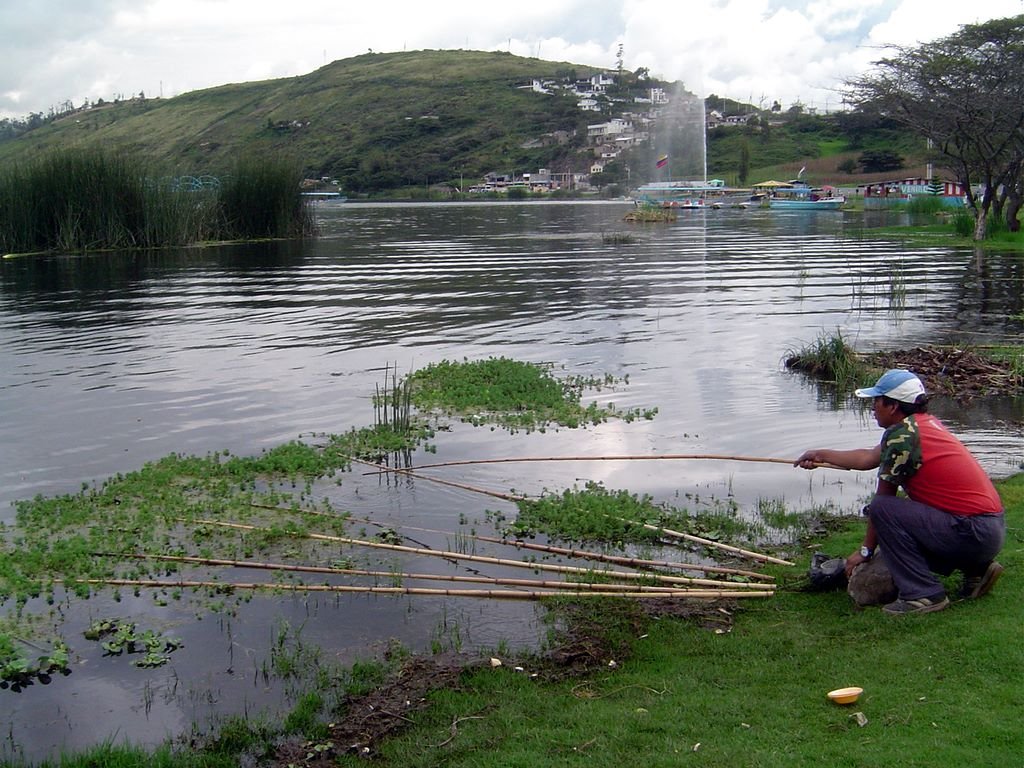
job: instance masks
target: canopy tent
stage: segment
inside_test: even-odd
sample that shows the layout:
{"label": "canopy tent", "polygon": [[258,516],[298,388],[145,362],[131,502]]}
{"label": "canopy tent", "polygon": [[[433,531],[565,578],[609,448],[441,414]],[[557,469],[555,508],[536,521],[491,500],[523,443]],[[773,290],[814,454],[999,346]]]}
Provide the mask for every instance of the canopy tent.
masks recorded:
{"label": "canopy tent", "polygon": [[793,186],[791,183],[772,180],[763,182],[752,185],[754,189],[769,188],[789,188]]}

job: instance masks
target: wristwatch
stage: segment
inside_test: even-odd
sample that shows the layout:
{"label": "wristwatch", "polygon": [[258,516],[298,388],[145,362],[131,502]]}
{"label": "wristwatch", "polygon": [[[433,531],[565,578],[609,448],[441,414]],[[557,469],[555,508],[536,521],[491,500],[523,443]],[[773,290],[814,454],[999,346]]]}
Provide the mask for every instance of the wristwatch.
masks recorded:
{"label": "wristwatch", "polygon": [[861,546],[860,550],[860,554],[863,558],[867,559],[871,558],[873,554],[873,550],[866,546]]}

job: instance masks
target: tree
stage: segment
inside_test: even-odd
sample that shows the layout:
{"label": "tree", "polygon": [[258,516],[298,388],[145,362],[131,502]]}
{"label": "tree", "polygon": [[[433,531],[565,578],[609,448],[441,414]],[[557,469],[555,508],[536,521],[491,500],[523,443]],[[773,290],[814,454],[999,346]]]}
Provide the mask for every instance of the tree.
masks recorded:
{"label": "tree", "polygon": [[740,186],[745,185],[749,176],[751,157],[749,143],[745,138],[740,147],[740,155],[738,171],[738,179]]}
{"label": "tree", "polygon": [[591,174],[590,183],[599,188],[614,184],[620,183],[626,179],[626,170],[618,161],[610,161],[604,168],[602,172]]}
{"label": "tree", "polygon": [[847,82],[847,100],[854,105],[874,108],[930,140],[963,185],[975,217],[974,239],[985,239],[987,215],[1004,213],[1013,228],[1020,205],[1021,174],[1024,167],[1024,15],[961,27],[958,32],[927,45],[895,49],[895,56],[875,62],[875,71]]}
{"label": "tree", "polygon": [[864,173],[874,173],[898,170],[904,167],[904,158],[896,152],[889,150],[865,150],[858,158],[858,162]]}
{"label": "tree", "polygon": [[849,175],[857,172],[859,166],[858,162],[851,157],[847,158],[837,165],[837,170],[845,173]]}

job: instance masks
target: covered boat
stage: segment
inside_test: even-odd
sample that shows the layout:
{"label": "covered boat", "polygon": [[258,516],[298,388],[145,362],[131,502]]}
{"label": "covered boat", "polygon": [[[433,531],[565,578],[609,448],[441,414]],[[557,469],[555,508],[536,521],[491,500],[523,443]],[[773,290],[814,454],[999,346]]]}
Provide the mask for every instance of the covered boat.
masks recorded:
{"label": "covered boat", "polygon": [[815,188],[798,178],[785,183],[777,182],[773,183],[767,199],[769,208],[783,210],[838,210],[846,203],[845,196],[836,193],[834,189],[830,187]]}

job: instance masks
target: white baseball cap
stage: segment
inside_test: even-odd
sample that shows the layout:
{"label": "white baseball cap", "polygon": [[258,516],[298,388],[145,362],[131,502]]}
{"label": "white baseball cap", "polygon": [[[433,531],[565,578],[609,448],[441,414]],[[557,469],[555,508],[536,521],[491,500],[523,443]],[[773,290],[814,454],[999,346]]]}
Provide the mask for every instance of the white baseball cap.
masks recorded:
{"label": "white baseball cap", "polygon": [[923,383],[916,375],[906,369],[891,369],[884,373],[873,387],[858,389],[854,392],[858,397],[869,398],[884,396],[902,402],[912,404],[916,402],[918,397],[926,393]]}

